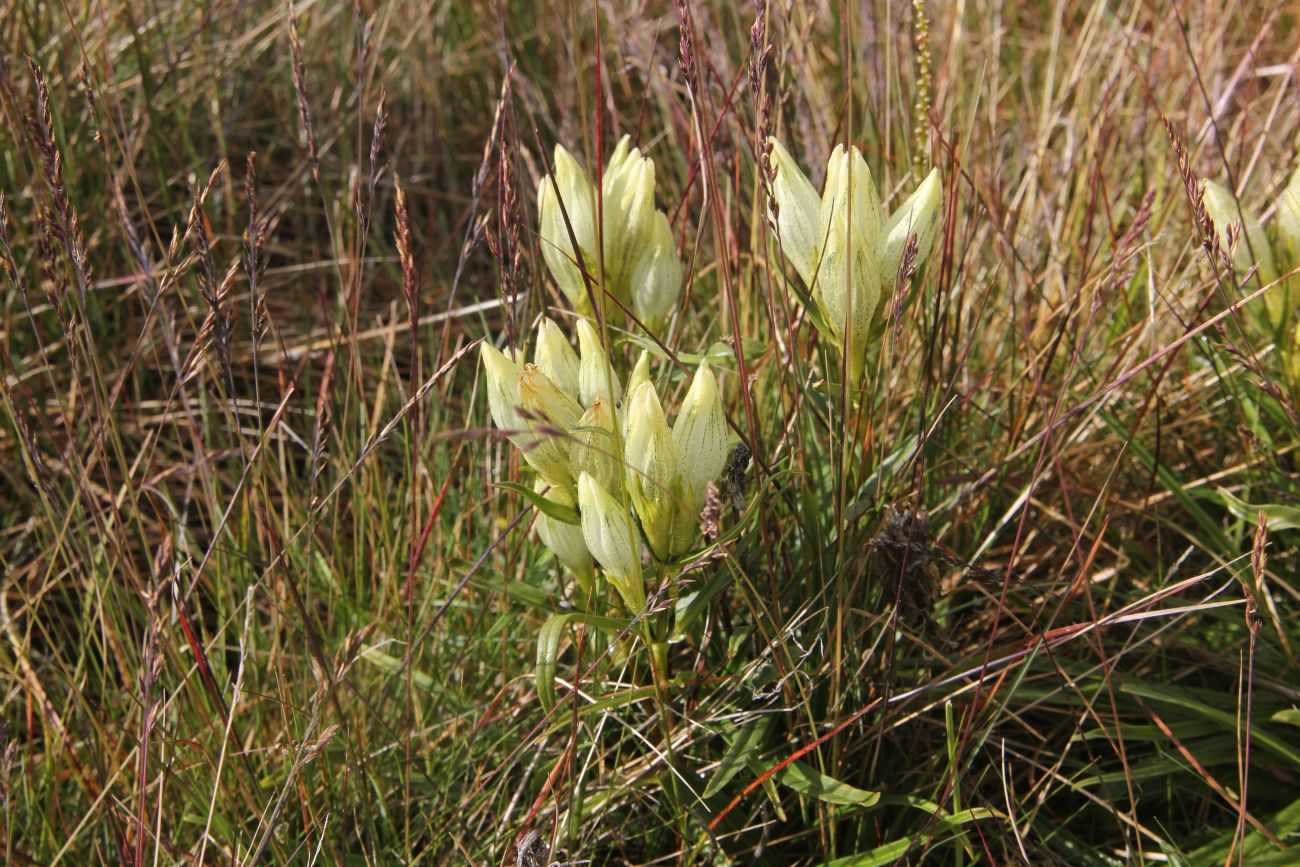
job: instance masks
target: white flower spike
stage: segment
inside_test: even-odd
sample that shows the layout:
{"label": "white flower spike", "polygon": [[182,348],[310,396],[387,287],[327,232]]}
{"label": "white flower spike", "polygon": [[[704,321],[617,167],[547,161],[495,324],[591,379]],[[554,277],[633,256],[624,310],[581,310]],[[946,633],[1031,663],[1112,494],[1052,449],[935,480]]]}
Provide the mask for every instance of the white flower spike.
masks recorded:
{"label": "white flower spike", "polygon": [[770,216],[782,250],[808,288],[835,345],[847,358],[849,376],[853,382],[862,376],[872,334],[872,325],[884,298],[892,294],[909,237],[916,235],[917,252],[915,265],[924,262],[932,248],[942,202],[942,185],[937,169],[887,218],[865,159],[856,147],[836,146],[828,162],[824,190],[820,197],[781,143],[770,138],[774,211]]}

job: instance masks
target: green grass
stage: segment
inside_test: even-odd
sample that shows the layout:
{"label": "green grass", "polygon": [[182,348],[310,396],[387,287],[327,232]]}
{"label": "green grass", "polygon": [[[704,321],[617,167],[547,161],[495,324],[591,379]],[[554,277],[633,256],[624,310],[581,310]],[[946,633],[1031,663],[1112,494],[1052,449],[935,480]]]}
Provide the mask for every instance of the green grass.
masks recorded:
{"label": "green grass", "polygon": [[[6,863],[515,864],[515,841],[535,829],[561,859],[598,864],[1289,864],[1300,842],[1296,530],[1278,509],[1257,533],[1256,506],[1294,504],[1300,491],[1295,406],[1275,387],[1276,354],[1245,313],[1210,322],[1238,290],[1205,256],[1165,116],[1197,177],[1237,179],[1244,201],[1262,212],[1291,172],[1298,136],[1290,13],[1233,4],[929,3],[932,122],[917,135],[913,4],[771,4],[762,94],[749,89],[754,4],[692,3],[695,93],[683,73],[673,4],[378,2],[298,4],[296,51],[285,3],[30,3],[0,1],[0,187],[7,215],[0,253],[0,734],[0,850]],[[529,532],[529,501],[493,483],[526,480],[513,449],[490,432],[473,343],[527,341],[539,313],[564,308],[537,255],[534,192],[557,140],[593,164],[626,131],[655,159],[660,197],[689,266],[684,308],[662,339],[676,353],[747,338],[748,403],[734,364],[719,371],[732,421],[757,446],[743,513],[727,509],[711,559],[681,580],[697,594],[669,656],[675,677],[666,702],[656,695],[644,654],[623,654],[595,629],[566,628],[557,647],[557,707],[544,711],[532,678],[539,629],[573,605],[572,587]],[[860,145],[891,204],[914,187],[913,166],[939,166],[949,198],[942,237],[886,333],[863,413],[846,415],[835,359],[797,308],[766,221],[753,142],[769,125],[819,183],[826,153],[841,139]],[[406,194],[412,258],[405,274],[397,239],[396,179]],[[680,400],[685,379],[662,364],[659,391]]]}

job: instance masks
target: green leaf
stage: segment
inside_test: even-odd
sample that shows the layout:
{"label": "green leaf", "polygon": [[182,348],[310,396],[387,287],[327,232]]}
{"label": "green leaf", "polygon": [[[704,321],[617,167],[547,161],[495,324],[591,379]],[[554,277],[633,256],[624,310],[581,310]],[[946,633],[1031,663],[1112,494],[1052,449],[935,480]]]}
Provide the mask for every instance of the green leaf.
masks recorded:
{"label": "green leaf", "polygon": [[682,593],[676,603],[673,630],[675,636],[685,636],[695,620],[703,614],[712,598],[733,582],[733,577],[730,572],[720,571],[701,585],[692,585],[691,591]]}
{"label": "green leaf", "polygon": [[[735,353],[731,346],[719,341],[710,345],[704,353],[677,352],[674,356],[677,362],[690,366],[697,366],[702,360],[707,360],[714,365],[726,366],[735,363]],[[640,336],[630,336],[627,341],[659,358],[668,358],[667,354],[656,342]],[[742,345],[747,360],[763,355],[767,350],[767,345],[761,341],[751,338],[742,338]]]}
{"label": "green leaf", "polygon": [[[1234,730],[1238,725],[1236,714],[1217,709],[1203,696],[1189,690],[1159,686],[1148,683],[1131,682],[1121,685],[1121,691],[1128,694],[1181,707],[1201,717],[1217,721],[1228,730]],[[1282,737],[1260,725],[1251,725],[1251,742],[1285,760],[1300,768],[1300,748]]]}
{"label": "green leaf", "polygon": [[802,762],[794,761],[781,770],[777,776],[781,783],[803,795],[833,804],[867,807],[874,805],[880,798],[880,794],[853,787],[834,778],[820,773]]}
{"label": "green leaf", "polygon": [[498,482],[492,486],[515,492],[526,498],[537,509],[548,517],[566,524],[580,525],[580,517],[575,509],[549,499],[524,485],[512,482]]}
{"label": "green leaf", "polygon": [[761,753],[774,719],[772,715],[763,715],[752,722],[736,730],[729,740],[728,748],[717,769],[710,779],[701,797],[707,799],[721,791],[747,763],[751,759],[756,759]]}
{"label": "green leaf", "polygon": [[1276,504],[1264,504],[1256,505],[1250,504],[1236,497],[1223,488],[1216,488],[1215,492],[1230,512],[1239,519],[1254,524],[1261,512],[1265,517],[1268,530],[1272,531],[1292,529],[1300,529],[1300,508]]}
{"label": "green leaf", "polygon": [[894,864],[904,857],[914,844],[912,839],[903,839],[894,841],[864,852],[837,859],[829,863],[828,867],[877,867],[881,865]]}
{"label": "green leaf", "polygon": [[[383,652],[377,645],[372,645],[361,650],[358,654],[358,658],[390,674],[397,674],[403,670],[402,660]],[[433,680],[429,675],[418,670],[412,670],[412,683],[418,688],[431,691],[433,687]]]}
{"label": "green leaf", "polygon": [[554,677],[564,628],[572,621],[616,633],[626,627],[630,621],[574,612],[553,615],[543,624],[538,634],[537,658],[535,670],[535,682],[541,704],[548,711],[555,706],[554,687]]}
{"label": "green leaf", "polygon": [[1271,716],[1271,720],[1275,722],[1300,727],[1300,709],[1280,709]]}

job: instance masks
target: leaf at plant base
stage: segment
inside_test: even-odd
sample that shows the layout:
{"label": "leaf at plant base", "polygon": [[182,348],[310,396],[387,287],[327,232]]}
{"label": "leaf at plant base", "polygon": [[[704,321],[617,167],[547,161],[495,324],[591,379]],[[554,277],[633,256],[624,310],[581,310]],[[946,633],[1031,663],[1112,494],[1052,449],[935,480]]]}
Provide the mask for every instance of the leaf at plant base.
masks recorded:
{"label": "leaf at plant base", "polygon": [[829,863],[828,867],[878,867],[898,863],[914,844],[913,840],[907,838],[891,842],[867,851],[837,859]]}
{"label": "leaf at plant base", "polygon": [[799,761],[794,761],[781,770],[777,776],[781,783],[801,794],[832,804],[867,807],[875,804],[880,798],[880,793],[868,791],[854,787],[819,772]]}
{"label": "leaf at plant base", "polygon": [[[1170,704],[1184,708],[1202,717],[1218,721],[1229,730],[1239,725],[1235,713],[1219,709],[1206,701],[1208,694],[1204,691],[1193,691],[1185,688],[1169,687],[1143,682],[1128,682],[1121,685],[1122,692],[1146,699]],[[1252,743],[1280,758],[1288,761],[1293,767],[1300,768],[1300,748],[1288,738],[1280,736],[1275,732],[1257,723],[1251,726],[1251,739]]]}
{"label": "leaf at plant base", "polygon": [[728,740],[728,748],[718,767],[707,784],[702,796],[705,800],[721,791],[747,763],[751,759],[757,758],[761,753],[774,719],[771,715],[763,715],[736,730]]}
{"label": "leaf at plant base", "polygon": [[733,577],[730,572],[719,570],[720,571],[701,584],[693,585],[691,590],[682,594],[675,604],[675,616],[673,626],[674,637],[686,636],[693,623],[701,616],[715,596],[733,582]]}
{"label": "leaf at plant base", "polygon": [[535,682],[541,704],[548,711],[555,706],[554,689],[554,678],[564,628],[571,622],[577,622],[611,632],[617,633],[628,625],[627,620],[589,615],[578,612],[570,612],[552,616],[543,624],[538,634],[537,657],[535,672]]}
{"label": "leaf at plant base", "polygon": [[1259,514],[1264,514],[1268,530],[1273,531],[1300,528],[1300,508],[1278,504],[1264,504],[1256,505],[1250,504],[1236,497],[1223,488],[1216,488],[1216,492],[1223,501],[1227,509],[1235,516],[1252,524],[1256,522]]}
{"label": "leaf at plant base", "polygon": [[580,525],[580,520],[577,510],[550,499],[536,492],[532,488],[518,483],[508,482],[493,483],[493,486],[517,493],[525,497],[532,505],[549,518],[571,525]]}

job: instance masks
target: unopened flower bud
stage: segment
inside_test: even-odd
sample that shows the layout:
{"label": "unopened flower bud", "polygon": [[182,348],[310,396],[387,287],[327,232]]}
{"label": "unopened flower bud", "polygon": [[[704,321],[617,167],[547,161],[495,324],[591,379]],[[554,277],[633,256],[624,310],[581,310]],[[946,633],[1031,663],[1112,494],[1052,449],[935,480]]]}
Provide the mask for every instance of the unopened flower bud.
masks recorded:
{"label": "unopened flower bud", "polygon": [[708,484],[718,478],[727,460],[727,428],[725,414],[716,380],[707,362],[701,362],[673,426],[672,432],[678,472],[679,511],[674,523],[669,556],[673,556],[687,549],[698,527],[698,517],[706,497]]}
{"label": "unopened flower bud", "polygon": [[916,235],[916,255],[914,266],[918,266],[925,262],[931,250],[936,233],[942,202],[942,185],[939,170],[933,169],[919,188],[900,205],[886,221],[881,246],[879,271],[886,295],[892,292],[899,270],[908,239],[912,235]]}
{"label": "unopened flower bud", "polygon": [[533,352],[535,365],[561,389],[576,400],[578,396],[579,361],[577,354],[567,338],[555,322],[549,318],[544,317],[538,327],[535,347]]}
{"label": "unopened flower bud", "polygon": [[617,404],[622,395],[622,387],[610,364],[608,356],[598,334],[587,320],[579,319],[577,325],[580,358],[579,375],[579,398],[583,406],[590,406],[599,397],[604,397],[612,406]]}
{"label": "unopened flower bud", "polygon": [[655,212],[650,243],[633,267],[631,278],[631,297],[634,313],[649,331],[656,332],[663,326],[680,296],[682,285],[682,264],[677,255],[667,217],[662,212]]}
{"label": "unopened flower bud", "polygon": [[604,570],[629,611],[638,615],[645,607],[645,591],[635,530],[623,506],[616,501],[602,485],[585,472],[578,476],[578,499],[583,536],[588,549]]}
{"label": "unopened flower bud", "polygon": [[489,409],[493,422],[498,429],[508,432],[512,441],[518,443],[519,433],[527,427],[519,415],[519,379],[521,368],[489,343],[483,341],[480,345],[480,356],[486,377]]}
{"label": "unopened flower bud", "polygon": [[534,365],[526,363],[519,377],[519,393],[523,416],[533,434],[520,447],[525,460],[547,480],[555,484],[571,483],[573,476],[569,462],[569,451],[572,441],[568,433],[576,426],[581,415],[581,407],[557,386]]}
{"label": "unopened flower bud", "polygon": [[[596,276],[599,266],[596,242],[596,206],[595,189],[589,176],[568,151],[557,144],[554,151],[554,175],[543,177],[538,189],[539,226],[540,244],[543,258],[557,285],[577,311],[590,311],[586,284],[579,264],[586,268],[588,274]],[[573,248],[575,239],[579,249]]]}
{"label": "unopened flower bud", "polygon": [[619,483],[622,477],[622,462],[615,436],[616,414],[609,402],[598,397],[595,402],[584,412],[573,431],[573,441],[570,452],[570,461],[574,474],[587,473],[609,491],[621,490]]}
{"label": "unopened flower bud", "polygon": [[[580,585],[585,591],[590,592],[594,569],[591,555],[586,546],[580,526],[553,519],[539,511],[534,525],[540,539],[555,554],[557,559],[574,573]],[[546,499],[576,510],[576,498],[571,489],[561,485],[554,485],[539,479],[534,486],[534,491]]]}
{"label": "unopened flower bud", "polygon": [[775,214],[769,215],[779,240],[780,247],[808,288],[813,286],[822,238],[819,232],[821,199],[814,187],[782,144],[771,137],[772,193],[777,206]]}
{"label": "unopened flower bud", "polygon": [[627,490],[652,552],[662,560],[670,555],[670,536],[676,505],[677,456],[673,440],[661,405],[653,384],[646,380],[630,395],[627,418],[627,436],[624,446]]}

